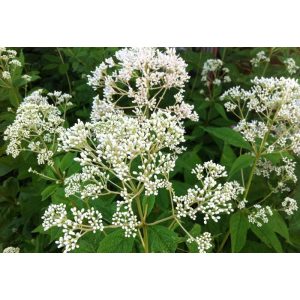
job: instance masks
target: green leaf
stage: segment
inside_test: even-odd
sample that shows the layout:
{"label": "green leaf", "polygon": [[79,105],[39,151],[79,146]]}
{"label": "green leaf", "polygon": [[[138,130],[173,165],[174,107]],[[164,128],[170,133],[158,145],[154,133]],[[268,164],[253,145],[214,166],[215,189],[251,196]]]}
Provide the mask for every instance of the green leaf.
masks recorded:
{"label": "green leaf", "polygon": [[178,237],[176,233],[172,231],[165,227],[158,225],[154,226],[152,226],[148,227],[148,236],[150,248],[151,253],[152,252],[156,252],[173,253],[175,252],[177,247],[178,241]]}
{"label": "green leaf", "polygon": [[233,163],[236,159],[236,156],[230,145],[229,145],[225,143],[224,146],[221,158],[220,163],[229,169],[230,169]]}
{"label": "green leaf", "polygon": [[270,217],[269,218],[269,222],[266,224],[270,227],[277,233],[287,240],[288,242],[289,240],[289,231],[287,225],[282,217],[279,212],[275,211],[273,211],[273,215]]}
{"label": "green leaf", "polygon": [[268,222],[267,224],[264,224],[260,227],[254,224],[250,224],[250,227],[253,233],[263,242],[268,246],[274,248],[276,252],[283,252],[281,244],[276,234],[273,229],[269,226]]}
{"label": "green leaf", "polygon": [[48,198],[53,194],[55,193],[58,187],[56,184],[53,184],[49,186],[44,189],[41,194],[42,198],[42,201],[46,200]]}
{"label": "green leaf", "polygon": [[70,152],[65,155],[64,156],[61,161],[60,165],[60,169],[63,171],[64,171],[70,167],[74,161],[75,154]]}
{"label": "green leaf", "polygon": [[18,168],[17,167],[16,162],[17,161],[11,158],[13,157],[7,156],[3,156],[5,157],[0,157],[0,176],[4,176],[5,175],[14,169]]}
{"label": "green leaf", "polygon": [[117,229],[109,234],[101,241],[97,252],[106,253],[131,253],[133,249],[134,242],[134,238],[132,237],[125,237],[124,232],[125,231],[121,229]]}
{"label": "green leaf", "polygon": [[148,196],[144,196],[142,199],[142,204],[143,210],[144,212],[147,208],[147,217],[150,214],[154,206],[155,202],[155,195],[152,195]]}
{"label": "green leaf", "polygon": [[250,166],[254,163],[255,157],[254,157],[249,154],[243,154],[236,159],[232,165],[231,169],[229,173],[229,178],[233,176],[235,174],[242,169],[243,169]]}
{"label": "green leaf", "polygon": [[60,64],[58,69],[60,74],[62,74],[62,75],[66,74],[69,68],[69,65],[65,63],[66,64]]}
{"label": "green leaf", "polygon": [[192,151],[188,151],[181,155],[176,162],[176,167],[183,168],[181,169],[186,169],[190,170],[195,167],[196,164],[201,163],[201,160],[197,154],[198,153],[196,153]]}
{"label": "green leaf", "polygon": [[204,130],[209,133],[218,138],[229,144],[234,146],[239,147],[250,150],[252,149],[250,144],[246,141],[243,138],[241,134],[230,128],[226,127],[205,127]]}
{"label": "green leaf", "polygon": [[220,103],[215,103],[215,104],[214,106],[217,111],[224,119],[228,120],[228,118],[225,110],[223,106],[224,105],[218,104]]}
{"label": "green leaf", "polygon": [[244,246],[246,242],[247,234],[249,227],[249,223],[247,218],[245,214],[241,211],[237,211],[237,212],[230,216],[230,226],[231,246],[232,252],[240,252],[240,251]]}

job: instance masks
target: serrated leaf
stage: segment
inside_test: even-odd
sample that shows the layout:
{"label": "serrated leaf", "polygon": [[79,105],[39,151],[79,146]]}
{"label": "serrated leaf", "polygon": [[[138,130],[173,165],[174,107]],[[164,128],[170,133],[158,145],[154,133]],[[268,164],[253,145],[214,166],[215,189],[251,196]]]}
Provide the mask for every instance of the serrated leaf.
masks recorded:
{"label": "serrated leaf", "polygon": [[178,242],[178,237],[176,233],[165,227],[158,225],[154,226],[152,226],[148,227],[148,236],[150,248],[151,253],[152,252],[157,252],[174,253],[176,250]]}
{"label": "serrated leaf", "polygon": [[124,232],[125,231],[121,229],[117,229],[106,236],[104,238],[100,243],[99,247],[97,252],[106,253],[131,253],[133,249],[134,242],[134,238],[132,237],[125,237]]}
{"label": "serrated leaf", "polygon": [[249,228],[249,224],[248,220],[246,216],[242,211],[239,211],[230,216],[230,226],[231,246],[232,252],[240,252],[240,251],[244,246],[246,242],[247,234]]}

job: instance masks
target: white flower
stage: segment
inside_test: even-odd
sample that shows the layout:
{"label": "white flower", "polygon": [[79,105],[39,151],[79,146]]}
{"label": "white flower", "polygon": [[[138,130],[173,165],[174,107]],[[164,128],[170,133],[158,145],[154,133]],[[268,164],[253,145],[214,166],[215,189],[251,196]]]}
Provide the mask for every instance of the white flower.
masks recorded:
{"label": "white flower", "polygon": [[25,75],[27,74],[23,75],[22,74],[22,78],[26,81],[28,82],[32,80],[32,77],[29,75]]}
{"label": "white flower", "polygon": [[288,58],[284,60],[284,63],[286,66],[288,73],[291,75],[295,74],[298,71],[299,67],[298,65],[297,67],[295,60],[292,58]]}
{"label": "white flower", "polygon": [[59,248],[63,247],[65,252],[71,251],[79,247],[78,242],[82,235],[89,231],[96,233],[96,231],[103,231],[104,227],[102,221],[102,217],[101,213],[97,211],[93,208],[87,210],[74,208],[71,209],[72,219],[68,218],[65,204],[51,204],[46,211],[42,217],[44,230],[47,230],[55,226],[63,229],[62,230],[63,236],[59,238],[56,242]]}
{"label": "white flower", "polygon": [[264,51],[261,51],[257,53],[255,58],[252,58],[250,61],[253,66],[253,67],[257,67],[261,64],[259,63],[265,62],[269,62],[270,60],[271,59],[267,57]]}
{"label": "white flower", "polygon": [[201,188],[197,185],[193,188],[188,189],[187,194],[183,196],[175,196],[174,201],[176,205],[177,214],[179,218],[188,216],[195,221],[197,213],[201,213],[204,214],[204,223],[206,224],[209,219],[211,219],[217,223],[220,218],[220,214],[229,214],[233,212],[232,201],[236,199],[239,195],[243,193],[244,189],[235,181],[222,184],[217,182],[217,179],[228,176],[223,166],[216,164],[209,160],[202,165],[197,165],[193,172],[197,177],[201,184]]}
{"label": "white flower", "polygon": [[38,153],[38,163],[41,164],[47,163],[52,164],[51,159],[54,153],[43,143],[39,143],[43,139],[43,135],[48,135],[48,140],[52,140],[51,136],[54,136],[59,133],[62,128],[64,121],[61,117],[61,111],[55,106],[48,103],[47,98],[42,96],[42,89],[34,92],[29,96],[25,98],[18,108],[16,114],[16,118],[12,124],[8,126],[4,133],[4,139],[9,141],[6,152],[16,158],[22,150],[27,146],[32,151]]}
{"label": "white flower", "polygon": [[194,242],[197,244],[199,253],[205,253],[213,246],[212,243],[212,238],[211,233],[207,232],[204,232],[204,233],[197,237],[193,238],[190,237],[187,241],[190,243]]}
{"label": "white flower", "polygon": [[237,208],[240,209],[240,210],[245,208],[247,203],[249,202],[245,199],[244,199],[242,200],[238,203]]}
{"label": "white flower", "polygon": [[289,182],[297,183],[297,177],[295,174],[296,163],[292,160],[285,157],[284,156],[282,160],[283,164],[278,166],[273,164],[268,160],[264,158],[260,159],[257,163],[257,166],[255,172],[256,175],[265,177],[269,179],[272,175],[273,176],[277,179],[277,185],[273,187],[273,192],[288,192],[291,190],[290,189],[287,184]]}
{"label": "white flower", "polygon": [[23,66],[22,65],[20,61],[16,59],[12,59],[9,63],[9,64],[19,67]]}
{"label": "white flower", "polygon": [[20,248],[16,247],[8,247],[4,249],[3,252],[4,253],[19,253],[20,252]]}
{"label": "white flower", "polygon": [[293,215],[296,210],[297,212],[298,208],[297,201],[289,197],[286,197],[282,203],[283,210],[285,211],[287,215]]}
{"label": "white flower", "polygon": [[253,224],[258,225],[256,226],[260,227],[264,224],[262,223],[268,223],[268,216],[272,216],[274,214],[269,206],[263,207],[261,205],[257,204],[255,205],[254,206],[254,211],[251,212],[248,216],[248,221]]}
{"label": "white flower", "polygon": [[137,228],[140,224],[140,223],[137,218],[137,217],[134,213],[132,207],[132,200],[128,199],[123,200],[125,201],[117,201],[117,207],[116,211],[113,215],[112,221],[112,225],[119,226],[123,229],[125,233],[125,237],[135,237],[137,233]]}
{"label": "white flower", "polygon": [[231,81],[231,79],[229,75],[229,69],[223,67],[223,61],[219,59],[209,59],[204,63],[203,68],[201,74],[201,81],[205,82],[208,87],[211,84],[218,86],[221,85],[222,82],[226,83]]}
{"label": "white flower", "polygon": [[238,131],[244,136],[245,140],[249,141],[254,144],[256,144],[265,137],[269,139],[265,141],[264,147],[267,153],[286,151],[292,150],[296,155],[300,155],[300,86],[297,80],[289,78],[256,78],[252,80],[253,86],[249,91],[236,87],[230,89],[222,95],[221,100],[229,100],[225,105],[226,109],[235,113],[241,119],[235,128]]}
{"label": "white flower", "polygon": [[3,71],[2,74],[2,78],[6,80],[10,80],[11,79],[11,75],[9,71]]}

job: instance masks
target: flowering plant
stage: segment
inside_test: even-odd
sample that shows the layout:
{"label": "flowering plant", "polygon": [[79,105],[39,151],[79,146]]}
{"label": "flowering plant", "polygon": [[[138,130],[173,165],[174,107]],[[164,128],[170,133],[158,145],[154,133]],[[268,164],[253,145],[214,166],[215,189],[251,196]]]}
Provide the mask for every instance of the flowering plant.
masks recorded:
{"label": "flowering plant", "polygon": [[[295,78],[254,76],[250,81],[251,86],[248,90],[235,85],[234,77],[221,59],[208,59],[203,61],[202,72],[198,70],[192,88],[187,87],[190,77],[187,71],[188,65],[175,49],[139,48],[127,48],[118,50],[111,56],[105,59],[87,77],[87,84],[95,92],[87,120],[76,119],[70,126],[70,114],[77,107],[71,95],[56,90],[50,91],[40,88],[27,94],[27,84],[33,76],[20,74],[26,87],[26,96],[15,104],[15,117],[5,130],[6,153],[15,159],[24,153],[36,158],[36,163],[29,166],[28,171],[32,176],[45,180],[46,185],[41,192],[42,200],[51,200],[47,208],[42,209],[41,225],[34,230],[41,234],[49,234],[53,243],[65,252],[202,252],[220,251],[229,246],[234,253],[247,247],[247,235],[249,230],[269,247],[281,253],[282,247],[278,234],[293,246],[284,218],[291,218],[298,209],[298,201],[291,196],[297,182],[295,157],[300,154],[300,86]],[[13,68],[22,68],[22,64],[16,57],[17,53],[12,50],[1,49],[1,78],[5,88],[13,87]],[[187,140],[197,149],[208,134],[224,150],[218,162],[205,154],[202,158],[196,154],[199,150],[188,151]],[[262,63],[264,76],[271,59],[261,50],[249,63],[256,73]],[[297,74],[298,68],[292,57],[283,61],[289,75]],[[188,184],[180,183],[178,170],[183,167]],[[214,126],[214,116],[225,121],[226,126]],[[257,193],[255,186],[256,181],[267,185]],[[69,75],[65,72],[69,87],[71,86]],[[200,81],[203,89],[197,87]]]}

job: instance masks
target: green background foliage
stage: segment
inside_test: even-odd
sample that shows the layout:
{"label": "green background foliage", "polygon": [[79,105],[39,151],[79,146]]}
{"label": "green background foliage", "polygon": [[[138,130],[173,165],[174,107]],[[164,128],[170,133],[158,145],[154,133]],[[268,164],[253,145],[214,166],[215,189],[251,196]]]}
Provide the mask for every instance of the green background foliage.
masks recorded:
{"label": "green background foliage", "polygon": [[[186,90],[185,101],[194,105],[200,117],[199,122],[186,121],[186,152],[179,157],[171,177],[176,193],[180,196],[196,183],[195,177],[191,175],[191,170],[196,164],[210,160],[224,164],[231,179],[239,179],[239,170],[243,169],[246,177],[253,159],[250,155],[241,153],[239,149],[249,149],[249,144],[235,131],[231,128],[236,122],[234,116],[227,113],[219,99],[220,95],[230,87],[238,85],[248,89],[251,85],[250,80],[257,76],[289,76],[283,62],[284,58],[291,57],[300,65],[300,49],[292,48],[177,48],[179,53],[187,63],[191,78]],[[59,229],[51,229],[45,233],[41,226],[41,216],[50,203],[61,203],[76,202],[77,207],[81,205],[75,198],[65,199],[62,185],[47,182],[36,175],[28,172],[29,167],[40,170],[32,153],[22,153],[16,160],[5,154],[5,143],[1,137],[0,144],[0,253],[5,247],[12,246],[19,247],[22,252],[59,252],[54,242],[60,233]],[[67,118],[69,125],[74,124],[78,118],[87,122],[94,92],[87,84],[86,76],[102,61],[113,54],[118,48],[18,48],[19,57],[23,64],[23,72],[33,77],[28,86],[21,79],[22,70],[15,71],[12,77],[14,88],[8,89],[0,88],[0,133],[2,138],[5,128],[14,120],[14,113],[6,110],[10,107],[15,111],[23,96],[41,87],[47,91],[61,91],[72,94],[74,106],[68,111]],[[196,222],[185,220],[186,228],[194,235],[207,231],[211,232],[214,238],[214,252],[300,252],[300,210],[292,216],[287,218],[279,213],[275,213],[268,224],[260,228],[249,224],[245,215],[241,212],[236,212],[230,216],[224,215],[218,223],[213,222],[203,225],[201,215]],[[95,235],[87,234],[80,241],[80,248],[74,252],[140,252],[139,245],[134,238],[124,239],[121,229]],[[149,229],[150,252],[197,252],[197,246],[186,243],[185,233],[170,221],[167,226],[155,225]],[[207,59],[216,57],[222,59],[225,67],[229,68],[232,81],[214,89],[213,101],[205,101],[206,95],[199,92],[206,87],[201,80],[202,66]],[[148,205],[149,222],[166,217],[165,212],[170,209],[169,201],[165,201],[167,191],[161,190],[155,199],[149,198],[142,201],[143,206]],[[58,175],[71,175],[79,169],[79,165],[73,161],[73,153],[56,157],[59,166]],[[116,206],[115,200],[111,197],[94,202],[94,206],[101,211],[105,219],[110,220]],[[270,64],[252,69],[250,61],[260,50],[264,50],[271,59]],[[265,193],[266,188],[264,178],[256,178],[250,193],[252,199]],[[300,181],[290,195],[300,203]],[[300,176],[300,165],[298,161],[297,176]],[[277,200],[275,195],[270,201]],[[294,77],[300,76],[298,72]]]}

